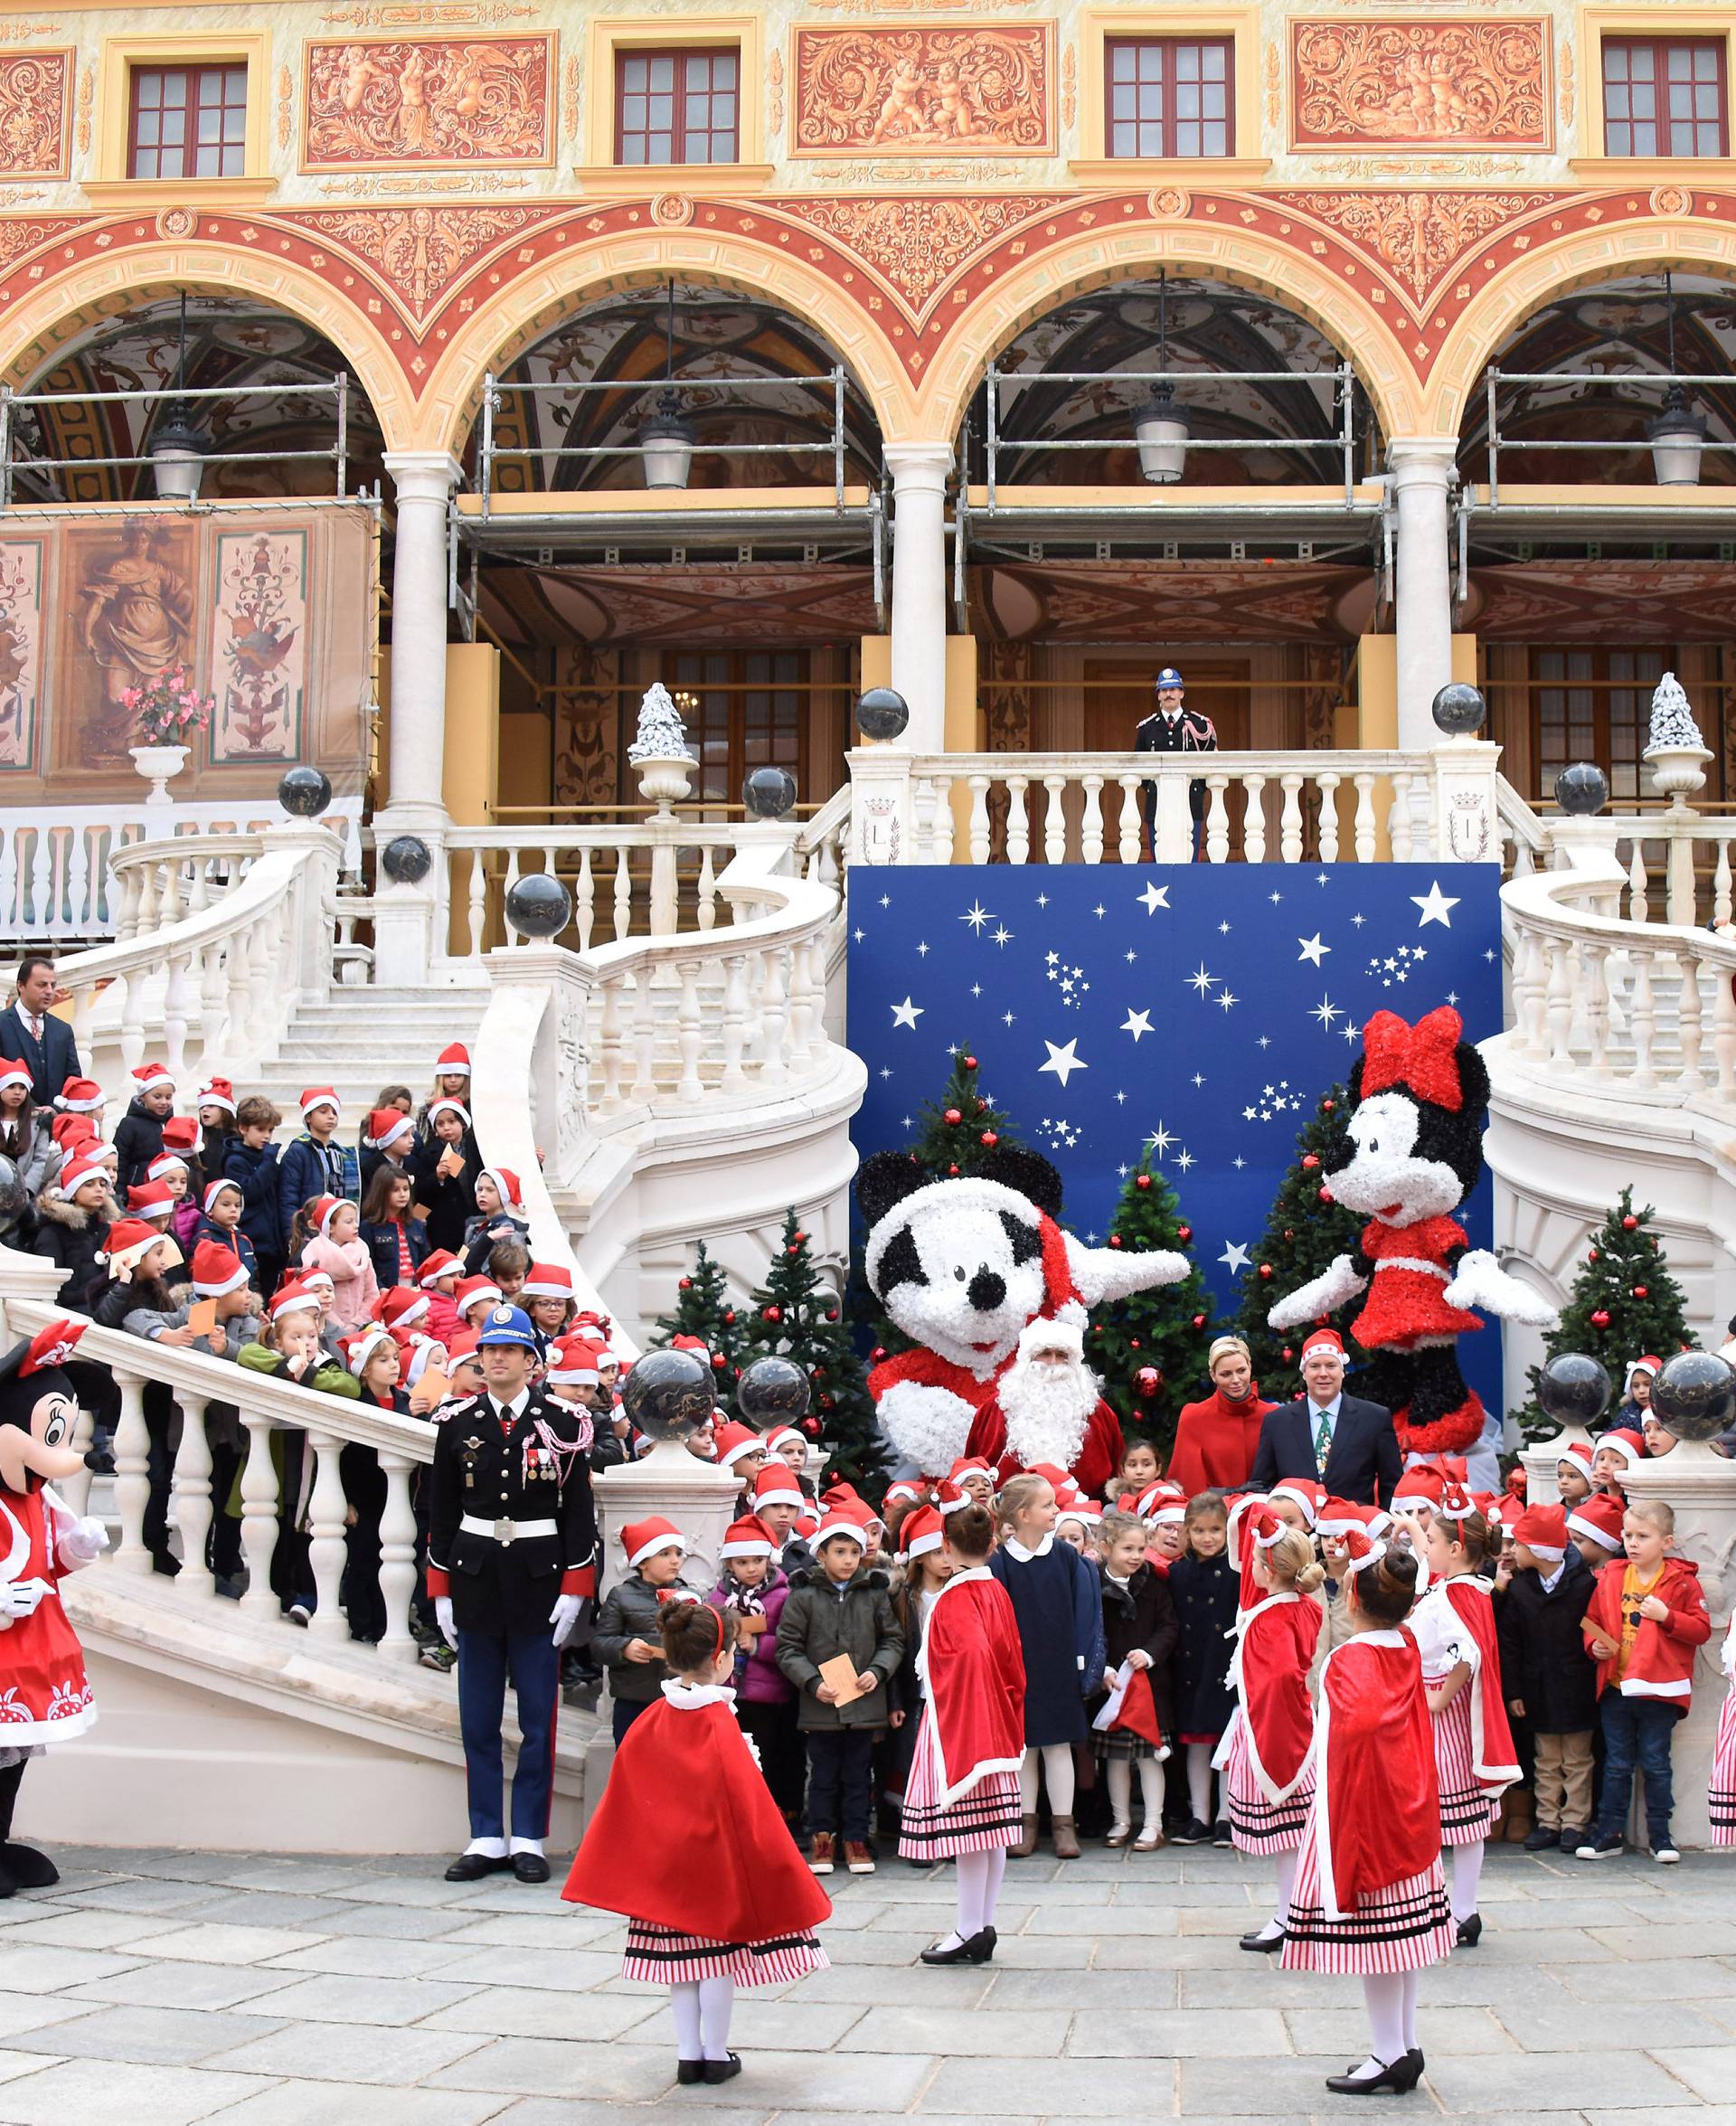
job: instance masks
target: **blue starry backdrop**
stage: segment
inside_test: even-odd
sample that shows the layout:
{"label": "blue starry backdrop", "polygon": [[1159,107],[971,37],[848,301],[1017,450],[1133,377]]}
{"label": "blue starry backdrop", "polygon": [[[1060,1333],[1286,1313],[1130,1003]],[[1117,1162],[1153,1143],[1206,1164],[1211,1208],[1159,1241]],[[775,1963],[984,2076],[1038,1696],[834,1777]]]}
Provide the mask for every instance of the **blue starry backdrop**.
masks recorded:
{"label": "blue starry backdrop", "polygon": [[[1175,1185],[1221,1318],[1231,1313],[1299,1130],[1331,1082],[1347,1077],[1369,1017],[1386,1007],[1412,1022],[1443,1003],[1457,1008],[1473,1042],[1502,1030],[1498,870],[1495,865],[1203,865],[1180,866],[920,866],[854,871],[850,882],[849,1042],[868,1067],[868,1091],[853,1133],[859,1154],[907,1146],[961,1046],[978,1056],[983,1091],[1063,1175],[1065,1223],[1089,1243],[1106,1237],[1124,1177],[1145,1147]],[[1491,1319],[1483,1334],[1461,1339],[1461,1365],[1491,1409],[1500,1405],[1499,1326]],[[1475,1246],[1491,1244],[1491,1189],[1487,1173],[1458,1215]]]}

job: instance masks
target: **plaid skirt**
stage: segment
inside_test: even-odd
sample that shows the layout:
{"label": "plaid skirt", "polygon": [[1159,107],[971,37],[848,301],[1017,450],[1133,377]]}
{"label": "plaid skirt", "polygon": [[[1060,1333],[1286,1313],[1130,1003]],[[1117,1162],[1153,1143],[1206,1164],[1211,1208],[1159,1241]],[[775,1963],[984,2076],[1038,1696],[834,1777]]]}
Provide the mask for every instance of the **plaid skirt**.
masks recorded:
{"label": "plaid skirt", "polygon": [[[1474,1768],[1470,1694],[1480,1686],[1474,1676],[1444,1711],[1431,1716],[1439,1798],[1441,1844],[1446,1848],[1483,1842],[1488,1836],[1499,1805],[1478,1782]],[[1445,1675],[1424,1678],[1427,1689],[1438,1689],[1446,1680]]]}
{"label": "plaid skirt", "polygon": [[964,1795],[942,1807],[929,1709],[925,1705],[901,1814],[899,1846],[900,1857],[918,1861],[937,1861],[963,1853],[1016,1846],[1022,1836],[1023,1804],[1017,1774],[1007,1771],[989,1772]]}
{"label": "plaid skirt", "polygon": [[1298,1849],[1303,1840],[1314,1801],[1315,1778],[1311,1764],[1296,1791],[1280,1802],[1269,1801],[1256,1779],[1244,1718],[1236,1719],[1222,1775],[1233,1846],[1244,1852],[1260,1855]]}
{"label": "plaid skirt", "polygon": [[756,1942],[731,1943],[663,1927],[648,1921],[629,1918],[622,1977],[665,1986],[722,1976],[745,1988],[786,1982],[830,1967],[816,1935],[806,1931]]}

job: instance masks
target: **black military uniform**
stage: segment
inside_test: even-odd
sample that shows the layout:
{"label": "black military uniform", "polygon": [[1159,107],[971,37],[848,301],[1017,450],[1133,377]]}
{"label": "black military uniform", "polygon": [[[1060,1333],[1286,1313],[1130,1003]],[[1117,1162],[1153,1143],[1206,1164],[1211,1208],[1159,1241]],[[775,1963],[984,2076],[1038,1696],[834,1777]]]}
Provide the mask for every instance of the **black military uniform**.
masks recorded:
{"label": "black military uniform", "polygon": [[[503,1411],[486,1391],[438,1416],[430,1479],[429,1592],[431,1599],[449,1598],[457,1647],[459,1711],[466,1758],[474,1876],[541,1851],[550,1819],[560,1661],[551,1626],[558,1597],[594,1594],[597,1533],[589,1473],[575,1412],[533,1386]],[[508,1678],[514,1684],[522,1740],[512,1791],[512,1856],[505,1831],[501,1725]],[[495,1314],[515,1316],[529,1337],[529,1323],[518,1309],[501,1308]]]}
{"label": "black military uniform", "polygon": [[[1183,706],[1174,717],[1166,716],[1160,708],[1136,727],[1135,751],[1164,753],[1217,751],[1219,740],[1210,717]],[[1141,817],[1156,854],[1155,821],[1156,785],[1150,781],[1140,785]],[[1194,779],[1189,785],[1190,814],[1197,830],[1204,813],[1206,785],[1203,779]],[[1166,667],[1157,677],[1157,689],[1182,688],[1180,675]],[[1195,831],[1196,855],[1199,836]]]}

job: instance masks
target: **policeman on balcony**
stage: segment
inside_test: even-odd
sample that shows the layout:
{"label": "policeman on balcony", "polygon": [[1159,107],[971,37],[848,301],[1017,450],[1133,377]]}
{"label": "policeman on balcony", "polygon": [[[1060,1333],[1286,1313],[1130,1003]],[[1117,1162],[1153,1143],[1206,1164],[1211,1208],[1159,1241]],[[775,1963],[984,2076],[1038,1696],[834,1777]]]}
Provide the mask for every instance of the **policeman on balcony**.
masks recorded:
{"label": "policeman on balcony", "polygon": [[[471,1838],[463,1854],[445,1872],[448,1881],[471,1881],[510,1869],[522,1883],[546,1883],[551,1871],[542,1852],[551,1814],[561,1649],[595,1589],[596,1527],[580,1413],[531,1385],[538,1348],[529,1317],[514,1306],[494,1308],[477,1340],[486,1391],[439,1415],[431,1471],[428,1583],[441,1631],[455,1649]],[[514,1688],[521,1743],[511,1791],[511,1838],[505,1825],[502,1725],[508,1679]]]}
{"label": "policeman on balcony", "polygon": [[[1218,739],[1212,721],[1203,713],[1184,707],[1184,687],[1180,672],[1165,665],[1155,678],[1157,710],[1137,726],[1134,751],[1143,752],[1202,752],[1218,751]],[[1193,857],[1197,862],[1202,851],[1206,785],[1203,779],[1194,779],[1188,787],[1192,827]],[[1141,814],[1153,858],[1156,855],[1156,807],[1157,784],[1146,781],[1140,786]]]}

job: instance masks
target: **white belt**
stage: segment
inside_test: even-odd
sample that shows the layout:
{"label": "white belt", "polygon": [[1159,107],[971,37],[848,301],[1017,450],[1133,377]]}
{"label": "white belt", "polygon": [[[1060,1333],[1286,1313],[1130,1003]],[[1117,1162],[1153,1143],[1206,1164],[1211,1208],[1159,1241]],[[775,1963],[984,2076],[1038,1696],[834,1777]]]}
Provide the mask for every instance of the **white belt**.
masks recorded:
{"label": "white belt", "polygon": [[465,1513],[460,1518],[459,1528],[462,1533],[491,1539],[507,1547],[517,1538],[558,1535],[561,1524],[554,1518],[515,1520],[508,1518],[491,1520]]}

